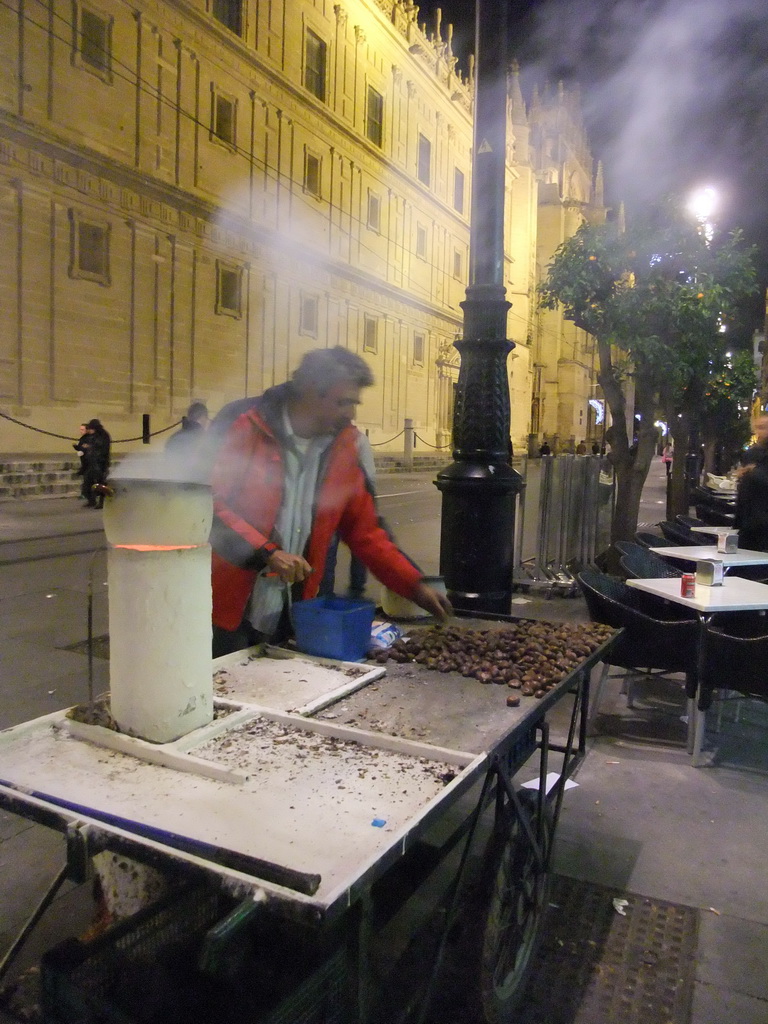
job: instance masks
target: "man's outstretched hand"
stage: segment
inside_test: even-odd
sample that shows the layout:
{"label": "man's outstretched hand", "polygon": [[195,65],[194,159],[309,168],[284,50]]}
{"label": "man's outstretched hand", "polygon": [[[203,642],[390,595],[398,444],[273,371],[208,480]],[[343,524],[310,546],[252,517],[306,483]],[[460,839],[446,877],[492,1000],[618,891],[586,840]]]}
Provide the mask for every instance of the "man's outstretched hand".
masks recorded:
{"label": "man's outstretched hand", "polygon": [[412,601],[428,612],[440,622],[445,622],[453,613],[453,608],[446,595],[429,586],[422,581],[418,584],[411,597]]}

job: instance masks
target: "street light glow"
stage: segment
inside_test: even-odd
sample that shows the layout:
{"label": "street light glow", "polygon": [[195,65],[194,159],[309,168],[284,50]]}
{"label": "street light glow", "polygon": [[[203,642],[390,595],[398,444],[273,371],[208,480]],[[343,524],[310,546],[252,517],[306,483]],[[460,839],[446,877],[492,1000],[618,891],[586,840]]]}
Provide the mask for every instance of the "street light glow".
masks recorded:
{"label": "street light glow", "polygon": [[704,222],[708,220],[714,212],[717,204],[717,194],[714,188],[710,187],[705,187],[696,190],[689,199],[688,208],[699,222]]}
{"label": "street light glow", "polygon": [[711,218],[717,207],[718,196],[714,188],[707,186],[698,189],[691,194],[688,204],[688,209],[697,220],[700,230],[707,242],[711,242],[714,234],[714,228]]}

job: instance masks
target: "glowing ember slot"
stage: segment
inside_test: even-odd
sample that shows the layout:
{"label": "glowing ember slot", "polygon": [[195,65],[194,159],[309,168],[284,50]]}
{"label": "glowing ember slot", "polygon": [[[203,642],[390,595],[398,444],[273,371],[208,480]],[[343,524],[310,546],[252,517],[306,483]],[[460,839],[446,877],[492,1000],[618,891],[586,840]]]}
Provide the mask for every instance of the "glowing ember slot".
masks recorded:
{"label": "glowing ember slot", "polygon": [[111,547],[116,548],[145,552],[154,551],[165,551],[184,550],[195,549],[202,545],[156,545],[134,544],[116,544]]}

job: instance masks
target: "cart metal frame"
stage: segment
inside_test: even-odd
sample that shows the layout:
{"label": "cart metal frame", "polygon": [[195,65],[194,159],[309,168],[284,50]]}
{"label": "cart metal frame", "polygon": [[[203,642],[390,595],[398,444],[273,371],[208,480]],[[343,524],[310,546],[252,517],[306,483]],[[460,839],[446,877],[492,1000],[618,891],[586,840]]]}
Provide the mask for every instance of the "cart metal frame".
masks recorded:
{"label": "cart metal frame", "polygon": [[[239,885],[246,894],[232,913],[208,933],[204,955],[213,963],[235,931],[267,905],[287,920],[302,921],[323,930],[343,919],[355,982],[355,1020],[360,1024],[409,1020],[419,1024],[426,1019],[450,931],[462,911],[470,855],[477,849],[482,816],[492,806],[494,834],[501,839],[501,849],[523,842],[526,846],[525,860],[533,877],[546,877],[567,779],[573,774],[585,754],[592,668],[603,659],[615,640],[614,635],[542,698],[531,701],[528,710],[511,729],[503,730],[492,747],[472,763],[472,769],[451,792],[451,801],[430,805],[403,837],[373,864],[365,865],[352,885],[329,904],[321,905],[309,895],[258,877],[256,865],[236,865],[221,852],[175,847],[163,835],[140,834],[128,823],[56,803],[0,780],[0,807],[66,835],[67,860],[0,964],[1,979],[66,877],[78,883],[88,879],[91,857],[107,849],[149,864],[176,875],[187,875],[216,886]],[[435,955],[424,985],[397,1010],[386,1001],[371,969],[374,900],[373,887],[386,888],[386,874],[426,835],[427,831],[478,784],[481,792],[469,814],[440,846],[438,864],[443,866],[451,852],[460,850],[459,865],[447,888],[441,911],[442,922]],[[523,950],[505,983],[516,991],[523,989],[531,952],[539,937],[543,907],[532,906],[522,939],[531,949]],[[573,698],[565,743],[552,743],[547,714],[569,695]],[[513,778],[538,751],[538,788],[534,800],[522,799]],[[545,790],[551,755],[561,754],[557,783],[548,794]],[[519,617],[483,616],[484,620],[515,623]],[[509,959],[510,950],[498,949],[498,960]]]}

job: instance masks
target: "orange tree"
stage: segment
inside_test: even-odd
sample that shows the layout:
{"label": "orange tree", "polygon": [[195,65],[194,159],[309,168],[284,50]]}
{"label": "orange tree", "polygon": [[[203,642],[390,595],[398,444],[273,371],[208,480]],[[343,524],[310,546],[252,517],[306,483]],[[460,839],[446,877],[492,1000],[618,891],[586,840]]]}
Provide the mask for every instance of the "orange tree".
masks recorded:
{"label": "orange tree", "polygon": [[[726,472],[735,460],[738,453],[749,441],[751,433],[750,417],[753,398],[758,386],[758,376],[751,351],[737,351],[732,354],[727,353],[719,363],[713,361],[700,409],[701,437],[704,446],[705,470],[713,472]],[[714,462],[719,452],[722,460],[719,469]]]}
{"label": "orange tree", "polygon": [[[754,288],[753,252],[745,247],[738,233],[709,244],[671,203],[621,234],[613,224],[583,226],[557,250],[540,291],[543,307],[563,307],[565,317],[595,337],[599,361],[598,379],[613,420],[606,435],[617,480],[617,497],[612,529],[612,540],[632,538],[637,527],[640,498],[654,452],[658,434],[654,424],[658,408],[665,409],[675,422],[675,443],[678,451],[687,452],[697,406],[707,385],[713,355],[723,348],[719,326],[730,307]],[[627,430],[628,394],[632,385],[634,391],[633,432]],[[684,460],[678,459],[674,470],[678,487],[683,484]]]}

